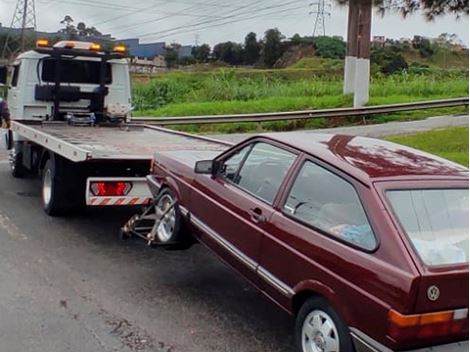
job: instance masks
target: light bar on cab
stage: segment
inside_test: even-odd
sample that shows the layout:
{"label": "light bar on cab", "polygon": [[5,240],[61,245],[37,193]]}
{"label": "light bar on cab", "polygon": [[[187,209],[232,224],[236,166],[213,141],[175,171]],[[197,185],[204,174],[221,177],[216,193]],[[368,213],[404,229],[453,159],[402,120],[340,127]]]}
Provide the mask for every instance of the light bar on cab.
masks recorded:
{"label": "light bar on cab", "polygon": [[124,54],[127,52],[127,47],[125,45],[119,44],[115,46],[114,45],[113,52],[117,53]]}
{"label": "light bar on cab", "polygon": [[47,39],[39,39],[36,41],[36,45],[38,48],[43,47],[49,47],[49,40]]}

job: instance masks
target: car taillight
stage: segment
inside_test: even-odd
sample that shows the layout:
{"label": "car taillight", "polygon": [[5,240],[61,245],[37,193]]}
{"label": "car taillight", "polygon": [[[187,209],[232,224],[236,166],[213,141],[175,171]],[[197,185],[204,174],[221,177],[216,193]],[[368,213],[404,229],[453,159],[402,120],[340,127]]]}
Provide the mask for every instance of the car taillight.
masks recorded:
{"label": "car taillight", "polygon": [[468,330],[468,309],[457,309],[459,310],[445,311],[432,313],[409,315],[403,315],[394,310],[390,310],[388,315],[389,321],[389,334],[395,341],[409,341],[417,338],[440,337],[459,334]]}
{"label": "car taillight", "polygon": [[106,182],[91,182],[90,189],[93,195],[99,197],[121,196],[125,196],[129,193],[132,188],[132,182],[120,182],[108,181]]}

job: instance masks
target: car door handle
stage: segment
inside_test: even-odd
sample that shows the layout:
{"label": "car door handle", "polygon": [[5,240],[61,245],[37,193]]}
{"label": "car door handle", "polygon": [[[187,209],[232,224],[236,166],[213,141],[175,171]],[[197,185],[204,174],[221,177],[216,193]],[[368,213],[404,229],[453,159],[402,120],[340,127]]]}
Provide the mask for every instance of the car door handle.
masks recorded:
{"label": "car door handle", "polygon": [[254,208],[250,209],[250,214],[251,220],[257,223],[266,221],[266,217],[263,214],[261,209],[259,208]]}

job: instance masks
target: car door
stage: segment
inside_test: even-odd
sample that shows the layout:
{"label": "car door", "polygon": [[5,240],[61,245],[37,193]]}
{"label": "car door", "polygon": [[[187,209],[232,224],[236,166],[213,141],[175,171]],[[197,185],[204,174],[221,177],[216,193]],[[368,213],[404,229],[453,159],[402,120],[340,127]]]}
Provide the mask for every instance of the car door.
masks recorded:
{"label": "car door", "polygon": [[[356,190],[350,180],[337,174],[326,167],[322,163],[310,160],[301,162],[284,194],[280,197],[274,213],[266,227],[266,234],[263,240],[258,269],[260,276],[263,280],[263,290],[283,306],[289,307],[289,300],[298,284],[306,281],[313,280],[324,287],[340,287],[332,281],[335,276],[354,277],[358,273],[353,271],[355,265],[343,266],[343,262],[361,263],[362,260],[369,260],[368,252],[376,249],[377,243],[371,224]],[[359,280],[373,279],[365,276]]]}
{"label": "car door", "polygon": [[8,97],[7,101],[8,103],[11,116],[12,120],[13,119],[23,118],[23,111],[20,107],[20,102],[23,97],[19,89],[18,85],[20,77],[20,64],[18,63],[13,66],[13,70],[12,74],[11,81],[8,93]]}
{"label": "car door", "polygon": [[220,173],[216,176],[204,175],[197,175],[194,184],[194,191],[191,195],[191,221],[200,231],[201,241],[210,247],[225,261],[240,271],[244,275],[256,283],[256,272],[260,247],[266,223],[273,213],[272,205],[278,193],[279,188],[293,164],[297,155],[293,152],[265,141],[256,141],[241,146],[219,160],[223,166]]}

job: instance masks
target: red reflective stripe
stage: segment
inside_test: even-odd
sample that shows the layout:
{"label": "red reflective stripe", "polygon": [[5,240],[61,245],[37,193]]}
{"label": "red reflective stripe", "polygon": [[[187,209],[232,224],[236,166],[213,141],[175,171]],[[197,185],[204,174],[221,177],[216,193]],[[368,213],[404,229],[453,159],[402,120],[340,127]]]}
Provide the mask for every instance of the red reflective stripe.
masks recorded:
{"label": "red reflective stripe", "polygon": [[94,205],[94,204],[96,200],[96,198],[91,198],[90,201],[90,205]]}
{"label": "red reflective stripe", "polygon": [[115,205],[121,205],[125,200],[125,198],[120,198],[116,200],[114,204]]}
{"label": "red reflective stripe", "polygon": [[106,198],[102,200],[100,204],[102,206],[107,205],[111,200],[111,198]]}
{"label": "red reflective stripe", "polygon": [[139,202],[139,198],[134,198],[130,200],[128,204],[130,205],[134,205]]}

